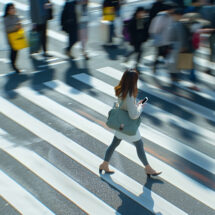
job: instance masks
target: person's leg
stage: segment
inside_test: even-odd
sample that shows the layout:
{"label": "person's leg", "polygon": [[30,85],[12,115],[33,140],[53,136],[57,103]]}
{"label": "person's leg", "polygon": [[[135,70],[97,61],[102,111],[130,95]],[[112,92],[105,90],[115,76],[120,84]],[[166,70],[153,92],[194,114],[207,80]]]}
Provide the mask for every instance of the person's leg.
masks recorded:
{"label": "person's leg", "polygon": [[128,62],[129,59],[131,55],[135,53],[135,50],[130,51],[126,56],[125,54],[125,58],[124,62]]}
{"label": "person's leg", "polygon": [[136,148],[137,154],[139,158],[145,167],[145,171],[148,177],[150,177],[152,174],[152,176],[156,176],[160,174],[161,174],[161,172],[157,172],[153,169],[152,168],[149,164],[147,159],[146,156],[143,145],[143,142],[141,138],[140,140],[139,140],[135,142],[134,143],[134,144]]}
{"label": "person's leg", "polygon": [[16,62],[18,51],[14,50],[11,48],[10,52],[10,56],[11,64],[12,68],[18,73],[19,73],[19,71],[16,66]]}
{"label": "person's leg", "polygon": [[99,171],[101,174],[103,169],[105,172],[106,173],[110,173],[108,174],[114,173],[114,171],[110,171],[109,168],[109,162],[111,158],[114,151],[119,144],[120,144],[121,140],[114,136],[112,143],[110,145],[107,150],[105,154],[105,157],[103,162],[99,167]]}
{"label": "person's leg", "polygon": [[69,32],[68,35],[68,45],[66,49],[65,50],[66,55],[71,58],[74,58],[72,54],[70,53],[71,49],[75,43],[74,34],[74,32]]}
{"label": "person's leg", "polygon": [[87,61],[89,58],[86,52],[87,35],[87,26],[82,27],[84,28],[79,29],[79,33],[81,44],[83,56],[84,56]]}
{"label": "person's leg", "polygon": [[110,24],[109,28],[110,26],[109,37],[109,43],[112,43],[113,42],[114,30],[114,22],[112,21],[111,20]]}
{"label": "person's leg", "polygon": [[155,58],[153,64],[153,73],[156,73],[156,67],[158,63],[158,58],[160,54],[160,47],[156,47],[155,53],[156,51],[155,56]]}
{"label": "person's leg", "polygon": [[115,135],[111,144],[108,148],[105,155],[104,161],[109,162],[111,158],[113,153],[116,148],[120,143],[121,141],[121,139],[118,139]]}
{"label": "person's leg", "polygon": [[137,57],[136,62],[136,68],[137,68],[142,55],[142,51],[141,46],[143,44],[139,44],[137,48],[136,46]]}
{"label": "person's leg", "polygon": [[46,36],[47,32],[46,34],[47,30],[47,21],[46,23],[41,25],[41,40],[43,51],[45,54],[47,50],[47,34]]}
{"label": "person's leg", "polygon": [[135,142],[134,143],[134,144],[136,148],[137,154],[139,158],[145,167],[146,166],[149,164],[147,159],[146,156],[144,149],[143,142],[141,139]]}
{"label": "person's leg", "polygon": [[[215,62],[215,33],[212,33],[209,37],[209,43],[210,55],[210,59],[209,57],[210,61],[211,62]],[[208,68],[205,72],[208,74],[212,74],[212,72],[211,68]]]}

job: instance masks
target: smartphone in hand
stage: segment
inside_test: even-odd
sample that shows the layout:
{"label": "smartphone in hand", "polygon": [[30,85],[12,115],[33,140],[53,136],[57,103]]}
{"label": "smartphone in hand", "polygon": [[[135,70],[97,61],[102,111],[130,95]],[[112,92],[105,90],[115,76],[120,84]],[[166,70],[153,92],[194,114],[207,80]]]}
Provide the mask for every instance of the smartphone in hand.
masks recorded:
{"label": "smartphone in hand", "polygon": [[148,97],[145,97],[142,102],[142,104],[146,103],[148,101]]}

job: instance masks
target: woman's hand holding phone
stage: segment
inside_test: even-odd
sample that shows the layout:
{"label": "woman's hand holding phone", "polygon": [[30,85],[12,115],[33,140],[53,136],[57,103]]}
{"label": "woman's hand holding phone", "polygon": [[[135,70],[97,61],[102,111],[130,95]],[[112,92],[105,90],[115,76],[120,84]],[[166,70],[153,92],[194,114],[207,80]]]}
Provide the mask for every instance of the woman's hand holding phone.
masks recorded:
{"label": "woman's hand holding phone", "polygon": [[145,97],[145,98],[139,101],[138,104],[138,105],[142,105],[142,108],[148,100],[148,97]]}

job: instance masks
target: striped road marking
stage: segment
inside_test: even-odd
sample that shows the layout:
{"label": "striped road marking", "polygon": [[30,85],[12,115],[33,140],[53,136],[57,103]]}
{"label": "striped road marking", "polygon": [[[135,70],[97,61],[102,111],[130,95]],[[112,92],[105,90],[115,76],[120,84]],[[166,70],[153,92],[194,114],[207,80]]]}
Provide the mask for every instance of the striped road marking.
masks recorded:
{"label": "striped road marking", "polygon": [[[139,89],[143,90],[152,95],[156,97],[158,97],[164,100],[165,101],[178,106],[181,108],[186,110],[192,113],[194,112],[194,113],[202,116],[207,119],[211,120],[215,122],[215,111],[213,111],[207,108],[175,95],[170,94],[161,89],[154,86],[148,84],[144,82],[139,80],[138,83]],[[121,78],[123,73],[120,71],[111,67],[104,67],[96,70],[103,74],[104,74],[118,80],[122,79]]]}
{"label": "striped road marking", "polygon": [[[26,97],[28,100],[61,119],[75,127],[83,131],[91,136],[107,145],[108,141],[110,143],[112,139],[113,134],[102,127],[96,124],[74,112],[57,103],[50,99],[34,91],[31,91],[31,94]],[[214,192],[210,189],[187,176],[161,161],[154,157],[148,154],[151,164],[159,169],[163,170],[161,177],[170,183],[202,202],[210,207],[215,208],[213,200]],[[8,102],[5,99],[1,98],[0,103],[2,113],[9,117],[14,121],[18,119],[18,118],[25,113],[22,113],[19,114],[20,111],[18,107],[13,106]],[[117,151],[136,163],[142,166],[142,165],[138,159],[134,147],[128,143],[122,140],[123,143],[117,149]],[[30,129],[26,126],[23,126],[23,118],[27,124],[32,125],[29,118],[31,116],[24,116],[20,118],[19,124],[28,129]],[[43,131],[45,132],[45,130],[41,128],[40,133]],[[50,132],[46,131],[47,134],[51,135]]]}
{"label": "striped road marking", "polygon": [[[120,215],[118,212],[110,207],[105,203],[83,187],[62,172],[44,159],[38,155],[34,152],[23,147],[12,147],[14,143],[7,142],[8,146],[3,149],[6,152],[17,160],[51,186],[59,192],[65,196],[71,201],[75,203],[81,208],[85,211],[90,214],[96,215],[100,214],[109,215]],[[42,211],[38,212],[40,207],[35,215],[42,214]],[[23,208],[27,208],[24,200]],[[28,209],[29,213],[28,214],[32,214]]]}
{"label": "striped road marking", "polygon": [[[155,117],[155,116],[159,119],[161,119],[166,122],[169,122],[169,124],[175,124],[175,125],[191,131],[203,137],[205,142],[206,142],[212,145],[215,145],[214,138],[215,140],[215,133],[199,126],[193,123],[178,117],[159,108],[148,104],[144,110],[144,112]],[[90,86],[94,89],[96,89],[112,97],[116,97],[114,95],[114,87],[98,79],[83,73],[75,75],[71,76],[81,82],[86,84]]]}
{"label": "striped road marking", "polygon": [[[95,155],[60,133],[30,115],[0,96],[0,112],[39,137],[55,147],[70,157],[75,160],[98,176],[100,176],[98,172],[98,167],[102,160]],[[122,192],[141,205],[154,213],[160,212],[164,215],[172,215],[172,213],[179,215],[185,215],[187,214],[158,195],[147,188],[144,187],[144,195],[142,192],[143,186],[114,168],[112,169],[117,170],[111,178],[105,175],[101,177],[114,187]],[[26,150],[20,147],[12,150],[10,154],[22,163],[28,166],[31,171],[37,171],[37,173],[42,174],[39,171],[44,171],[29,165],[35,165],[30,161],[35,160],[38,165],[37,161],[44,163],[45,166],[49,165],[50,170],[54,168],[48,164],[32,152],[27,152]],[[95,129],[99,128],[98,132],[102,129],[98,126],[95,128],[94,123],[92,123],[88,120],[71,111],[62,107],[66,113],[60,112],[61,116],[67,118],[79,127],[87,127],[88,131],[98,131],[93,129]],[[105,139],[111,141],[112,134],[108,131]],[[59,180],[62,187],[66,183],[61,183],[66,178]],[[49,171],[42,172],[44,178]],[[106,209],[107,213],[106,214],[113,214],[111,211]],[[101,132],[102,138],[104,141],[104,132]],[[70,114],[69,119],[67,114],[68,110]],[[40,95],[36,101],[40,100]],[[7,150],[7,146],[2,150]],[[102,212],[95,214],[105,214]],[[52,106],[54,112],[55,106]],[[128,147],[129,143],[124,145]],[[52,108],[48,105],[48,109]],[[81,123],[78,122],[81,118]],[[72,194],[70,190],[69,195]],[[57,107],[61,107],[59,104]],[[55,112],[58,112],[57,108]],[[68,187],[67,189],[70,187],[70,183]]]}
{"label": "striped road marking", "polygon": [[[11,178],[2,171],[0,169],[0,196],[1,196],[13,206],[16,210],[22,214],[27,214],[36,215],[40,214],[47,215],[55,214],[52,212],[47,208],[33,196],[31,194],[18,184]],[[1,137],[1,145],[4,141]]]}
{"label": "striped road marking", "polygon": [[[176,154],[194,164],[214,174],[215,174],[215,160],[204,154],[166,135],[148,126],[143,123],[141,123],[142,128],[140,132],[143,137],[164,148]],[[70,86],[69,86],[58,80],[55,80],[44,83],[45,85],[63,95],[68,97],[85,106],[93,110],[106,117],[108,116],[108,112],[111,108],[111,106],[107,105],[99,100],[96,99]],[[25,94],[28,92],[28,88],[20,88],[18,91],[20,95],[25,96],[29,96]],[[205,166],[205,164],[206,163],[209,165]]]}

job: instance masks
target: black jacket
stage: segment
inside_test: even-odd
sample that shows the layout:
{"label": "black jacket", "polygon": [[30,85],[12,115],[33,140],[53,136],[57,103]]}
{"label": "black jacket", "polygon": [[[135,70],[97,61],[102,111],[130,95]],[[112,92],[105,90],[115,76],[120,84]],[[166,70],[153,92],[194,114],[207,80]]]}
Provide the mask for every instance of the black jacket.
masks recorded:
{"label": "black jacket", "polygon": [[75,7],[76,9],[76,1],[67,1],[64,6],[61,16],[61,22],[62,30],[68,33],[75,32],[77,32],[78,28],[77,21],[77,17]]}
{"label": "black jacket", "polygon": [[[133,17],[129,25],[129,31],[131,39],[131,44],[134,45],[140,44],[144,42],[148,39],[149,19],[150,18],[146,17],[140,20],[138,20]],[[138,21],[140,25],[138,27]]]}

